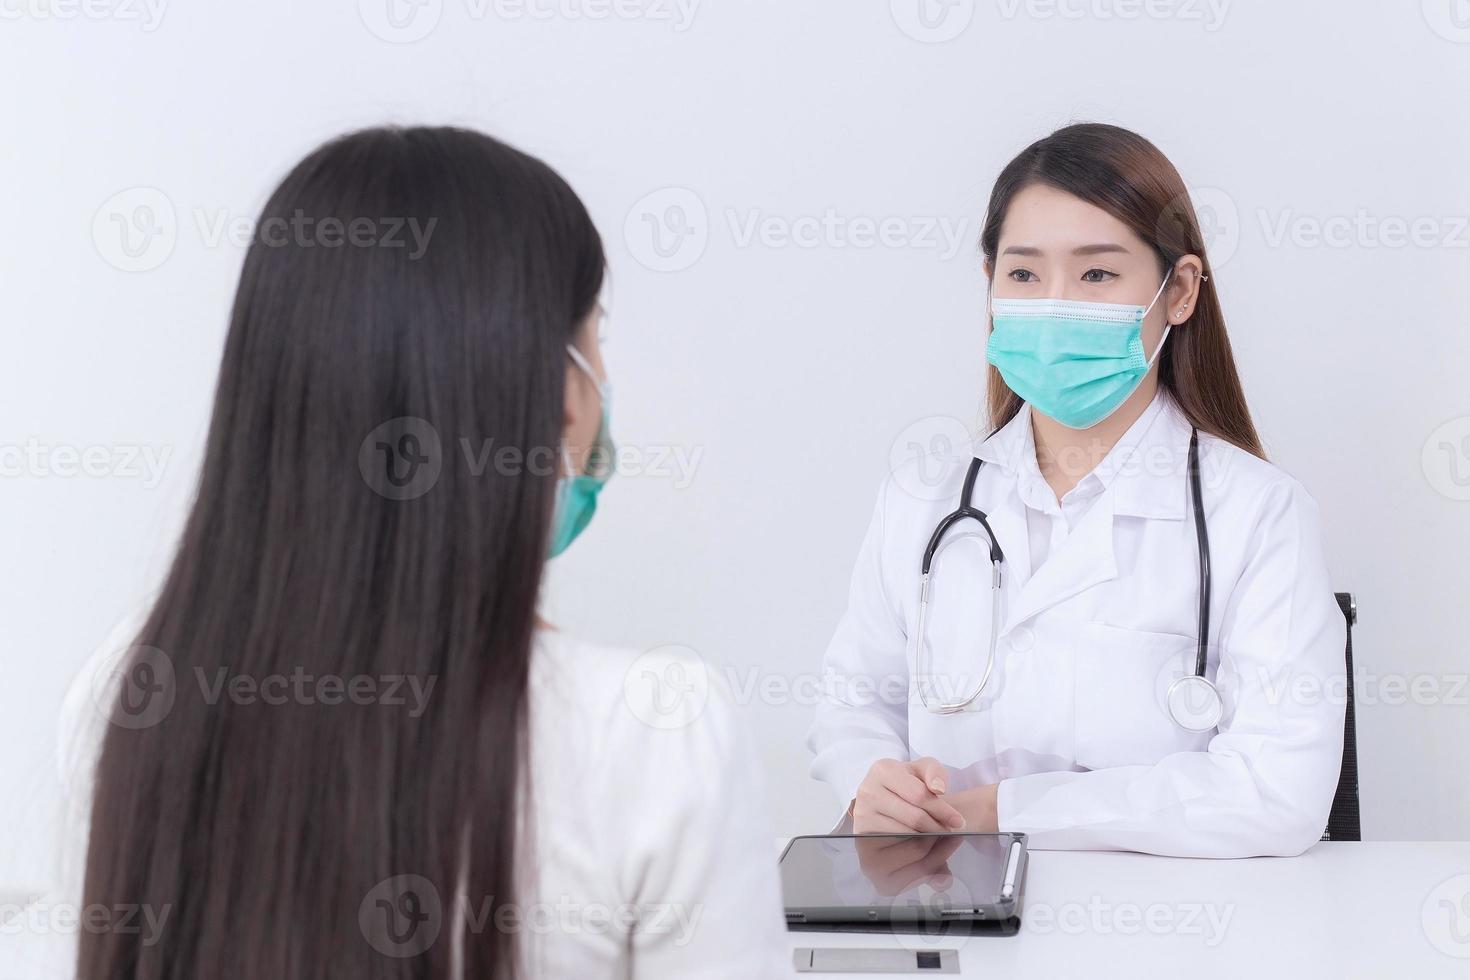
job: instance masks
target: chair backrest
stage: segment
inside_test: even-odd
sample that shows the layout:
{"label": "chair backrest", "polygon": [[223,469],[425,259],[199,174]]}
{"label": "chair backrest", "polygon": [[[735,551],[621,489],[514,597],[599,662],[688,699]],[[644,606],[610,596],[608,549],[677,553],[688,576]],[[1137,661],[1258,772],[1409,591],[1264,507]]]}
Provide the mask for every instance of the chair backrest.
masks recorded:
{"label": "chair backrest", "polygon": [[1361,841],[1358,783],[1352,641],[1352,629],[1356,622],[1357,610],[1355,597],[1350,593],[1334,593],[1347,623],[1345,659],[1346,663],[1346,710],[1344,728],[1342,764],[1337,788],[1329,816],[1328,824],[1321,839],[1339,841]]}

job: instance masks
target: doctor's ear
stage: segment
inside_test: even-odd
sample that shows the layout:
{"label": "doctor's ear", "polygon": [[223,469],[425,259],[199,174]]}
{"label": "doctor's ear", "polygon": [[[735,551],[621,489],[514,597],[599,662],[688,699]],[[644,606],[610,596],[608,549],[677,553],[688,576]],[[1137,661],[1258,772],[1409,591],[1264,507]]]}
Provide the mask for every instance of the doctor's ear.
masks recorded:
{"label": "doctor's ear", "polygon": [[1164,294],[1166,323],[1177,326],[1186,322],[1195,309],[1204,275],[1202,261],[1197,255],[1187,254],[1177,260],[1170,275],[1170,280]]}

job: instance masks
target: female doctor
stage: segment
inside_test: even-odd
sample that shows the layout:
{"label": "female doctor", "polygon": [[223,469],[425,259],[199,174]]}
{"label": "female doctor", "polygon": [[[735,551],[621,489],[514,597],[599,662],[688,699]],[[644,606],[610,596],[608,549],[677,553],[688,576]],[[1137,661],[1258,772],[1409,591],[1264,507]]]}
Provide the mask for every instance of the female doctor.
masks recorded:
{"label": "female doctor", "polygon": [[981,241],[990,286],[988,408],[992,431],[957,457],[909,461],[885,480],[852,577],[849,605],[825,655],[828,689],[810,734],[813,775],[836,789],[855,832],[1020,831],[1038,848],[1122,849],[1180,856],[1296,855],[1322,836],[1338,777],[1342,749],[1344,625],[1325,568],[1317,506],[1300,484],[1265,459],[1242,391],[1196,217],[1176,168],[1149,141],[1117,126],[1071,125],[1029,146],[1003,170],[991,195]]}

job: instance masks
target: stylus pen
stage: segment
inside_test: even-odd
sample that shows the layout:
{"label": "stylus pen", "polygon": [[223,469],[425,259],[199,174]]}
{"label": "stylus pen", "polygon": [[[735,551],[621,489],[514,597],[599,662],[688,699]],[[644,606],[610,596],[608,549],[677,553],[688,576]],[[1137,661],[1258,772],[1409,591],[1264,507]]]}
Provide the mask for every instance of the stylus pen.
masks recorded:
{"label": "stylus pen", "polygon": [[1016,879],[1018,874],[1021,849],[1021,842],[1013,841],[1008,851],[1007,866],[1000,894],[1001,899],[1010,899],[1014,897]]}

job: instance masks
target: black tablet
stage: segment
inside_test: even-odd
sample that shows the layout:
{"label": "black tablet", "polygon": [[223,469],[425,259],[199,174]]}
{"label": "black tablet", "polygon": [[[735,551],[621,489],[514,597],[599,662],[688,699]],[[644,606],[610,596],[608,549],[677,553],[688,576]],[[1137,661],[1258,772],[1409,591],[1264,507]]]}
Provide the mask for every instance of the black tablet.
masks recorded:
{"label": "black tablet", "polygon": [[781,855],[780,870],[787,921],[794,927],[828,924],[902,926],[989,922],[1018,925],[1027,861],[1026,835],[1017,833],[961,834],[874,834],[802,836],[793,838]]}

